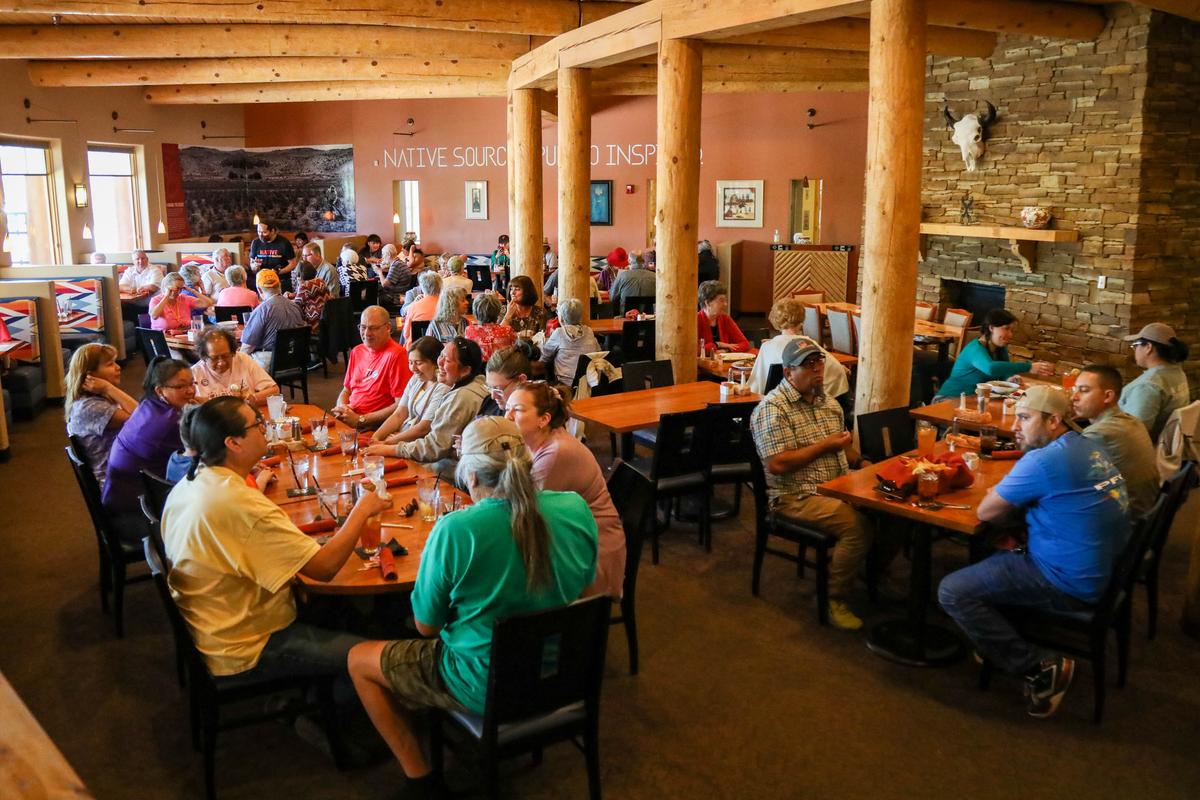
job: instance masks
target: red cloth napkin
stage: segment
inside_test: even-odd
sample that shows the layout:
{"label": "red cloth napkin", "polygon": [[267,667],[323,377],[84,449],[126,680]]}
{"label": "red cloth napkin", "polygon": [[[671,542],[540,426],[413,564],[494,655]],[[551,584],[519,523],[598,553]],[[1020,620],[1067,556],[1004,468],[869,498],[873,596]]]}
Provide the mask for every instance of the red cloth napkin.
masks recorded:
{"label": "red cloth napkin", "polygon": [[326,457],[331,456],[336,454],[340,454],[341,450],[340,445],[336,445],[328,448],[324,450],[319,452],[320,457]]}
{"label": "red cloth napkin", "polygon": [[311,434],[312,430],[313,422],[312,420],[307,420],[300,423],[301,433],[307,434]]}
{"label": "red cloth napkin", "polygon": [[415,484],[418,480],[419,476],[415,474],[410,475],[405,475],[397,476],[385,479],[385,485],[389,488],[394,488],[399,486]]}
{"label": "red cloth napkin", "polygon": [[336,521],[329,519],[322,519],[297,526],[301,532],[311,535],[323,533],[332,531],[336,529]]}
{"label": "red cloth napkin", "polygon": [[402,470],[407,469],[408,465],[407,461],[403,459],[386,459],[385,462],[384,472],[385,474]]}
{"label": "red cloth napkin", "polygon": [[397,575],[394,556],[390,549],[382,546],[379,550],[379,561],[381,574],[384,580],[389,581],[393,581],[397,579]]}
{"label": "red cloth napkin", "polygon": [[263,458],[260,462],[262,466],[271,467],[279,465],[282,461],[282,457],[278,455],[276,455]]}
{"label": "red cloth napkin", "polygon": [[[926,458],[927,461],[946,465],[952,468],[940,475],[938,493],[950,491],[954,489],[969,487],[974,481],[974,476],[964,462],[961,455],[956,452],[947,452]],[[882,483],[890,483],[899,491],[906,493],[914,489],[917,479],[912,470],[912,466],[917,459],[901,457],[886,462],[877,473],[877,479]]]}

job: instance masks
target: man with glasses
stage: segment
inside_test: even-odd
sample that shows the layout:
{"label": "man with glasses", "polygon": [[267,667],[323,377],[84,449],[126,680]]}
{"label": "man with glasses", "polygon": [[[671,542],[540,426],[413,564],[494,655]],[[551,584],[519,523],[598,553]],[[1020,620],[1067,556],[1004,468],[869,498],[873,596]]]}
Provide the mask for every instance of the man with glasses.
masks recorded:
{"label": "man with glasses", "polygon": [[401,397],[411,376],[407,355],[403,347],[391,339],[391,320],[387,310],[380,306],[370,306],[361,312],[359,330],[363,343],[351,351],[343,388],[332,411],[334,416],[346,423],[360,429],[377,427],[395,410],[397,398]]}
{"label": "man with glasses", "polygon": [[248,355],[238,351],[236,338],[228,330],[218,327],[210,327],[204,331],[198,343],[198,350],[202,359],[191,368],[196,382],[196,398],[202,402],[210,398],[230,394],[244,399],[255,406],[266,402],[266,398],[279,393],[279,387],[261,365]]}
{"label": "man with glasses", "polygon": [[217,677],[244,674],[264,677],[346,675],[347,651],[361,639],[350,634],[325,630],[297,619],[297,608],[290,585],[297,574],[319,581],[330,581],[350,558],[368,517],[383,510],[384,504],[373,491],[363,491],[347,520],[323,546],[299,530],[280,507],[248,484],[246,478],[268,450],[262,414],[233,396],[210,400],[190,414],[184,435],[197,452],[187,476],[171,491],[162,513],[161,528],[166,554],[171,564],[168,579],[176,603],[212,673]]}
{"label": "man with glasses", "polygon": [[838,541],[829,566],[829,621],[841,630],[858,630],[864,623],[846,604],[856,574],[870,551],[874,532],[866,517],[846,502],[816,494],[818,485],[847,473],[852,466],[860,466],[863,460],[853,448],[851,434],[846,431],[841,405],[824,393],[824,352],[807,340],[798,338],[788,342],[782,353],[783,379],[760,403],[751,416],[751,432],[765,470],[772,511],[835,537]]}

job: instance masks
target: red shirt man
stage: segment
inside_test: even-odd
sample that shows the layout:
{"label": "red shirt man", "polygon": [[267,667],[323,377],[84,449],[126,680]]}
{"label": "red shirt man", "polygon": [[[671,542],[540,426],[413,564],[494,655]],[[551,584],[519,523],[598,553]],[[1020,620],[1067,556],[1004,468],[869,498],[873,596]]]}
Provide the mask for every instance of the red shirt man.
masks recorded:
{"label": "red shirt man", "polygon": [[395,410],[396,398],[400,397],[411,377],[407,352],[390,338],[391,322],[387,311],[379,306],[370,306],[362,312],[359,329],[364,342],[352,350],[346,372],[344,387],[332,412],[334,416],[351,425],[362,428],[377,426]]}

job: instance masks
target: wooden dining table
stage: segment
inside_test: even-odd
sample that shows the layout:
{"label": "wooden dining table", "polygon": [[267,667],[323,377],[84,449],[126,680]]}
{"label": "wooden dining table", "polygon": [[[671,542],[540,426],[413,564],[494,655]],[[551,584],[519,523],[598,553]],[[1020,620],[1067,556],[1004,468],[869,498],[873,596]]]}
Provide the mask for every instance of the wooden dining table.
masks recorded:
{"label": "wooden dining table", "polygon": [[[877,474],[886,465],[900,458],[916,456],[916,450],[851,472],[822,484],[817,488],[820,495],[836,498],[878,517],[904,519],[912,523],[910,585],[907,615],[903,619],[888,620],[874,625],[868,633],[867,647],[884,658],[911,666],[940,666],[957,660],[965,653],[961,641],[951,630],[927,622],[927,615],[931,586],[932,541],[934,532],[940,530],[967,537],[974,552],[979,548],[988,524],[978,519],[977,508],[989,490],[1007,475],[1017,461],[982,458],[973,484],[969,487],[939,494],[937,500],[948,504],[965,505],[966,509],[944,508],[938,510],[917,508],[914,496],[903,501],[888,499],[877,491]],[[935,446],[935,453],[946,452],[947,446],[939,441]]]}
{"label": "wooden dining table", "polygon": [[654,428],[663,414],[688,412],[703,409],[710,403],[727,402],[754,402],[761,399],[761,395],[751,393],[721,400],[720,385],[712,381],[698,381],[676,385],[587,398],[573,402],[571,406],[571,416],[595,424],[621,435],[621,457],[627,460],[632,458],[634,449],[633,432],[640,429]]}
{"label": "wooden dining table", "polygon": [[0,749],[0,796],[11,798],[68,798],[84,800],[93,796],[78,775],[17,694],[4,675],[0,673]]}
{"label": "wooden dining table", "polygon": [[614,318],[598,318],[592,319],[587,323],[596,336],[602,336],[622,333],[624,322],[627,320],[623,317],[616,317]]}
{"label": "wooden dining table", "polygon": [[[407,591],[413,587],[425,543],[435,523],[423,520],[419,511],[408,518],[400,511],[417,496],[417,486],[413,484],[387,489],[392,498],[392,506],[381,514],[381,534],[385,540],[394,539],[409,552],[395,558],[396,580],[385,580],[378,566],[369,566],[356,554],[352,554],[331,581],[318,581],[298,574],[296,580],[303,591],[313,595],[371,595]],[[323,508],[318,495],[288,497],[288,490],[299,488],[286,454],[276,448],[270,455],[283,455],[281,463],[273,469],[278,477],[264,492],[265,496],[280,506],[295,524],[300,525],[331,518],[329,511]],[[339,452],[329,456],[311,453],[314,466],[310,468],[309,484],[327,488],[337,485],[344,492],[351,491],[352,484],[362,479],[362,475],[347,475],[350,459]],[[302,425],[323,419],[323,411],[316,405],[289,404],[286,414],[300,419]],[[431,478],[434,474],[416,462],[407,461],[404,468],[385,476],[408,475]],[[330,439],[333,446],[338,443],[337,432],[352,429],[325,415],[324,421],[330,425]],[[444,483],[443,498],[457,497],[462,507],[470,504],[470,497]],[[301,450],[293,452],[293,457],[311,452]],[[312,444],[311,435],[304,435],[305,442]]]}
{"label": "wooden dining table", "polygon": [[[909,413],[912,418],[929,422],[941,428],[948,428],[953,424],[955,412],[959,409],[959,399],[949,399],[932,404],[911,409]],[[992,417],[991,426],[995,427],[999,438],[1014,439],[1015,415],[1010,408],[1006,411],[1002,399],[994,397],[989,402],[987,408]],[[983,424],[963,419],[959,421],[959,429],[978,432]],[[978,407],[975,395],[966,398],[968,410],[976,411]]]}
{"label": "wooden dining table", "polygon": [[[190,341],[187,331],[181,332],[167,333],[165,337],[168,345],[171,349],[193,351],[197,351],[198,343]],[[236,340],[240,342],[245,327],[240,325],[235,328],[225,328],[234,336]]]}

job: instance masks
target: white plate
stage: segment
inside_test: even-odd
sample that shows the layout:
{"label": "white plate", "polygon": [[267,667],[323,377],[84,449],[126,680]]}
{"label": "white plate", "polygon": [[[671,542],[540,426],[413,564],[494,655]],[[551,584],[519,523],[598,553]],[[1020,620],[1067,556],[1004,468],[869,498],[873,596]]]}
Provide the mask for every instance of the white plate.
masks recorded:
{"label": "white plate", "polygon": [[992,394],[1005,395],[1011,394],[1021,388],[1020,385],[1013,382],[997,380],[986,382],[986,385],[991,387]]}

